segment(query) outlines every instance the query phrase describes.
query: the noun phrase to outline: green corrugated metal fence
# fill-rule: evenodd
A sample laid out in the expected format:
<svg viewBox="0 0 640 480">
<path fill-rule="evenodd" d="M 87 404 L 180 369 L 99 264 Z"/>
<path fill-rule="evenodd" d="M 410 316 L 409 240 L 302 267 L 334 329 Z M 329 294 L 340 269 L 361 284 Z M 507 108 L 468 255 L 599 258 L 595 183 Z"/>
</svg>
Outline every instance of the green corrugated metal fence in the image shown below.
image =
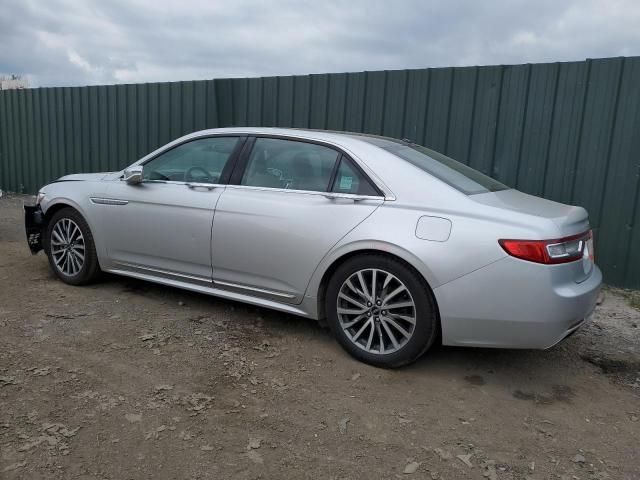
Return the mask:
<svg viewBox="0 0 640 480">
<path fill-rule="evenodd" d="M 410 139 L 447 154 L 522 191 L 587 208 L 597 233 L 597 255 L 607 283 L 640 289 L 640 57 L 593 59 L 581 62 L 388 71 L 107 86 L 47 88 L 0 92 L 0 188 L 10 191 L 35 192 L 39 186 L 66 173 L 117 170 L 175 138 L 195 130 L 227 126 L 277 126 L 356 131 Z"/>
</svg>

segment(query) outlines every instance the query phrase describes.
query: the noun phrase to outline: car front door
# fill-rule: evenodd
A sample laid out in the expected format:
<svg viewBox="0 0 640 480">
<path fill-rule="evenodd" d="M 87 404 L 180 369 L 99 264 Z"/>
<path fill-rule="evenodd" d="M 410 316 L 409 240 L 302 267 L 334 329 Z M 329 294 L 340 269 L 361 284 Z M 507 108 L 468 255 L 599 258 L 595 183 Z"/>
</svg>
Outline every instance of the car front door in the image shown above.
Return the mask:
<svg viewBox="0 0 640 480">
<path fill-rule="evenodd" d="M 160 276 L 181 281 L 211 283 L 211 236 L 215 206 L 222 193 L 233 162 L 244 141 L 244 137 L 205 137 L 186 142 L 165 151 L 143 164 L 143 182 L 131 185 L 124 181 L 116 181 L 109 187 L 102 207 L 107 228 L 106 239 L 110 269 Z"/>
<path fill-rule="evenodd" d="M 289 303 L 300 303 L 313 272 L 326 253 L 344 236 L 372 213 L 383 201 L 383 197 L 352 161 L 330 146 L 282 138 L 259 137 L 248 141 L 254 143 L 250 151 L 240 160 L 231 180 L 217 204 L 213 232 L 213 276 L 216 286 Z"/>
</svg>

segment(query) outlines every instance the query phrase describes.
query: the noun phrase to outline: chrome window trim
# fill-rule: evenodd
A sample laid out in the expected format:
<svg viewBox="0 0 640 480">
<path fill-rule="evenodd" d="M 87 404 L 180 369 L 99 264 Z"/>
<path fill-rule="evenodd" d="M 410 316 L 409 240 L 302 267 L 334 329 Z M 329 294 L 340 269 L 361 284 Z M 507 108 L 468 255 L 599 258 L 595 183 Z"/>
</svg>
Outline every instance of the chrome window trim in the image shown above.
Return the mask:
<svg viewBox="0 0 640 480">
<path fill-rule="evenodd" d="M 256 138 L 271 138 L 297 141 L 322 145 L 338 151 L 355 163 L 365 174 L 368 178 L 383 194 L 383 198 L 387 201 L 395 201 L 396 198 L 394 194 L 370 168 L 347 148 L 335 142 L 321 138 L 305 136 L 299 136 L 292 134 L 287 134 L 266 132 L 252 133 L 247 133 L 247 136 Z M 336 160 L 339 162 L 339 158 Z"/>
<path fill-rule="evenodd" d="M 187 136 L 181 137 L 149 153 L 124 169 L 118 172 L 118 179 L 123 180 L 122 176 L 125 170 L 134 166 L 144 166 L 173 149 L 194 141 L 209 138 L 236 138 L 243 144 L 248 135 L 244 133 L 232 132 L 234 133 L 211 133 L 208 131 L 193 132 Z M 184 184 L 194 183 L 194 182 L 153 180 L 144 180 L 139 183 L 154 182 Z M 227 160 L 225 167 L 227 166 L 235 153 L 235 148 Z M 238 152 L 238 157 L 242 150 L 242 146 Z M 216 186 L 225 184 L 209 184 Z M 221 178 L 224 172 L 224 167 L 221 176 Z M 206 182 L 196 182 L 197 183 L 208 183 Z"/>
<path fill-rule="evenodd" d="M 127 167 L 128 168 L 135 165 L 141 165 L 143 166 L 170 150 L 187 143 L 205 138 L 212 138 L 223 137 L 227 138 L 232 137 L 242 138 L 249 135 L 245 133 L 202 133 L 200 136 L 195 134 L 201 132 L 194 132 L 193 136 L 186 137 L 181 137 L 163 146 L 160 150 L 156 150 L 143 157 Z"/>
<path fill-rule="evenodd" d="M 229 132 L 212 133 L 208 131 L 199 132 L 195 132 L 186 137 L 182 137 L 164 146 L 159 150 L 154 151 L 130 165 L 144 165 L 160 155 L 173 148 L 185 143 L 202 138 L 213 137 L 266 137 L 288 139 L 302 141 L 306 140 L 320 144 L 324 144 L 340 151 L 347 156 L 359 166 L 366 174 L 369 178 L 381 191 L 384 195 L 385 201 L 395 201 L 396 197 L 389 187 L 383 182 L 377 174 L 356 155 L 347 148 L 330 140 L 313 136 L 278 133 L 274 133 L 267 131 L 256 132 L 255 129 L 248 129 Z"/>
<path fill-rule="evenodd" d="M 166 180 L 144 180 L 136 185 L 131 186 L 136 187 L 137 185 L 148 184 L 159 184 L 180 185 L 184 185 L 188 187 L 191 184 L 196 184 L 200 183 L 209 187 L 222 188 L 228 186 L 227 184 L 214 183 L 202 182 L 191 182 Z M 124 178 L 119 178 L 118 181 L 124 181 Z"/>
<path fill-rule="evenodd" d="M 263 191 L 278 193 L 283 193 L 304 194 L 320 196 L 327 198 L 343 198 L 356 200 L 384 200 L 387 198 L 383 196 L 368 196 L 355 194 L 337 193 L 322 191 L 287 189 L 257 186 L 243 185 L 236 185 L 230 184 L 224 186 L 228 189 Z"/>
</svg>

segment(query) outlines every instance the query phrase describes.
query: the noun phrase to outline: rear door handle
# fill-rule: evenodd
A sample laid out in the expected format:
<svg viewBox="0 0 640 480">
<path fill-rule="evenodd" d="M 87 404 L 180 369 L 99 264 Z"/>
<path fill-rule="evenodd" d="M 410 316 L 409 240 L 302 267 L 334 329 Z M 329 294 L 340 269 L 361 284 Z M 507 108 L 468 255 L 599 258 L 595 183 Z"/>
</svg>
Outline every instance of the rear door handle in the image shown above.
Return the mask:
<svg viewBox="0 0 640 480">
<path fill-rule="evenodd" d="M 205 188 L 208 190 L 212 190 L 216 188 L 216 186 L 211 184 L 205 183 L 192 182 L 188 182 L 187 184 L 188 188 L 192 189 L 201 188 Z"/>
<path fill-rule="evenodd" d="M 327 193 L 322 195 L 328 199 L 333 200 L 340 199 L 351 200 L 354 202 L 363 201 L 368 199 L 368 197 L 364 197 L 353 195 L 335 194 L 331 193 Z"/>
</svg>

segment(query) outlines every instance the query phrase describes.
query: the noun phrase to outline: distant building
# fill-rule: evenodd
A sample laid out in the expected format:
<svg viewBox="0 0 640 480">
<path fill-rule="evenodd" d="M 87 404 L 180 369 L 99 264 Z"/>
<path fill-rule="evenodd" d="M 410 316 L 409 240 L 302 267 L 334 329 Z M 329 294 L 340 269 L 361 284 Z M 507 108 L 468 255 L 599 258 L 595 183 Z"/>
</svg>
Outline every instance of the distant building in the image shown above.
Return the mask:
<svg viewBox="0 0 640 480">
<path fill-rule="evenodd" d="M 27 78 L 20 75 L 10 75 L 8 76 L 0 76 L 0 90 L 24 89 L 29 87 Z"/>
</svg>

